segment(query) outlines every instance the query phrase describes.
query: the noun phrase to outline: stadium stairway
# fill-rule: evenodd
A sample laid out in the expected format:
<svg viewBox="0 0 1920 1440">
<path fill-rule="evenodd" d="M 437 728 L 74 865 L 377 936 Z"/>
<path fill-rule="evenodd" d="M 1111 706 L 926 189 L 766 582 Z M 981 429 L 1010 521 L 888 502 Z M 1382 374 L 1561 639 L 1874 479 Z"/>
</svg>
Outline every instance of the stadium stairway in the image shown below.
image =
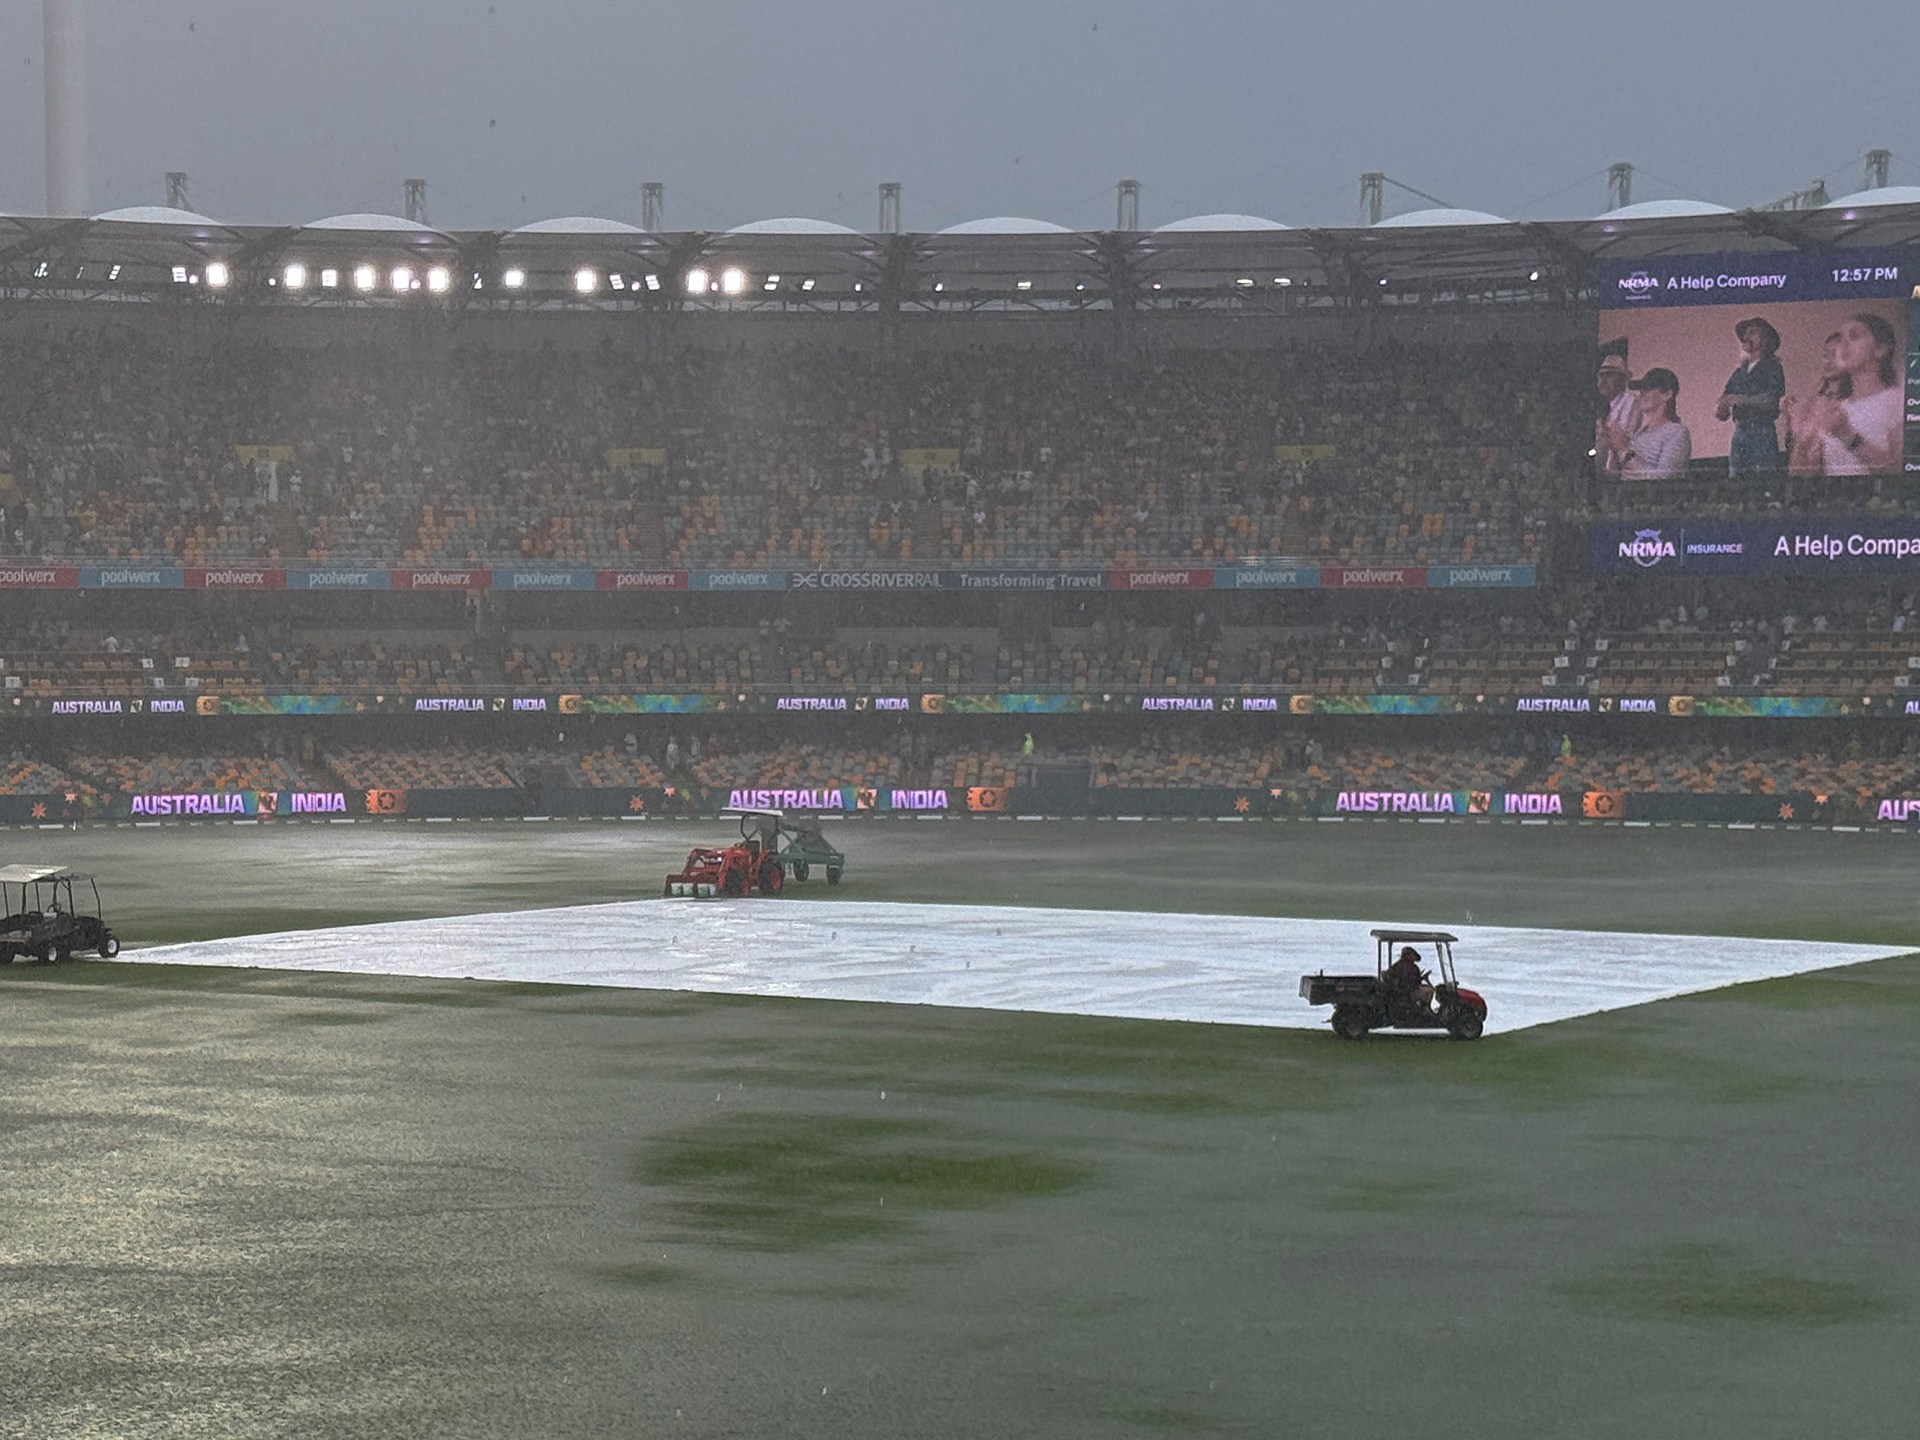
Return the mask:
<svg viewBox="0 0 1920 1440">
<path fill-rule="evenodd" d="M 666 559 L 667 545 L 665 527 L 659 508 L 651 503 L 635 506 L 630 542 L 633 555 L 644 563 L 659 564 Z"/>
<path fill-rule="evenodd" d="M 291 503 L 280 500 L 266 507 L 263 528 L 271 538 L 271 543 L 284 563 L 303 564 L 309 557 L 309 547 L 305 528 Z"/>
</svg>

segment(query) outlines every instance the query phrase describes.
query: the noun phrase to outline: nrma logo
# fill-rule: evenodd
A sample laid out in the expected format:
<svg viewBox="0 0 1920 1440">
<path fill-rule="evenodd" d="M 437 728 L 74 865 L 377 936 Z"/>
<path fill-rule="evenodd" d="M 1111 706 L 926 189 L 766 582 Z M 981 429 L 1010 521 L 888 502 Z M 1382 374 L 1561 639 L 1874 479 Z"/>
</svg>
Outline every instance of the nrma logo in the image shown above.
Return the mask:
<svg viewBox="0 0 1920 1440">
<path fill-rule="evenodd" d="M 1617 282 L 1619 290 L 1630 298 L 1641 298 L 1661 288 L 1660 281 L 1643 270 L 1637 270 L 1621 278 Z"/>
<path fill-rule="evenodd" d="M 1619 557 L 1630 559 L 1641 568 L 1652 568 L 1664 560 L 1676 557 L 1676 550 L 1673 543 L 1662 538 L 1661 532 L 1657 530 L 1638 530 L 1631 540 L 1619 542 Z"/>
</svg>

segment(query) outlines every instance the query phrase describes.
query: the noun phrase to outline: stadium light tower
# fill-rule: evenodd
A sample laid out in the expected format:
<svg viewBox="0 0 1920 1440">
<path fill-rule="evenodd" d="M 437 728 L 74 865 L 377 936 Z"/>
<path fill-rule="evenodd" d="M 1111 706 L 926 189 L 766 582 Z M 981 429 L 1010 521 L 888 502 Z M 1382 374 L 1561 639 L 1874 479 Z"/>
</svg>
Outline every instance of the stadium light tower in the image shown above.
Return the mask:
<svg viewBox="0 0 1920 1440">
<path fill-rule="evenodd" d="M 900 182 L 882 182 L 879 187 L 878 234 L 898 234 L 901 230 L 901 199 L 902 187 Z"/>
<path fill-rule="evenodd" d="M 1139 229 L 1140 182 L 1134 179 L 1122 179 L 1116 186 L 1117 197 L 1116 230 L 1122 232 L 1133 232 Z"/>
<path fill-rule="evenodd" d="M 1634 166 L 1628 162 L 1615 162 L 1609 166 L 1607 175 L 1608 193 L 1608 210 L 1622 209 L 1631 203 L 1632 181 Z"/>
<path fill-rule="evenodd" d="M 87 128 L 84 0 L 44 0 L 43 17 L 45 130 L 47 209 L 52 216 L 79 216 L 87 213 Z"/>
<path fill-rule="evenodd" d="M 1378 223 L 1382 215 L 1384 186 L 1386 178 L 1383 172 L 1365 172 L 1360 177 L 1360 217 L 1362 225 L 1370 226 Z"/>
<path fill-rule="evenodd" d="M 1891 152 L 1885 148 L 1875 148 L 1865 151 L 1862 190 L 1885 189 L 1889 185 Z"/>
<path fill-rule="evenodd" d="M 190 210 L 187 173 L 180 171 L 167 171 L 165 175 L 166 205 L 170 208 L 181 210 Z"/>
<path fill-rule="evenodd" d="M 658 232 L 664 217 L 664 184 L 657 182 L 644 182 L 642 189 L 642 229 L 650 233 Z"/>
<path fill-rule="evenodd" d="M 425 226 L 428 222 L 426 197 L 427 181 L 423 178 L 410 178 L 403 181 L 405 207 L 404 213 L 406 220 Z"/>
</svg>

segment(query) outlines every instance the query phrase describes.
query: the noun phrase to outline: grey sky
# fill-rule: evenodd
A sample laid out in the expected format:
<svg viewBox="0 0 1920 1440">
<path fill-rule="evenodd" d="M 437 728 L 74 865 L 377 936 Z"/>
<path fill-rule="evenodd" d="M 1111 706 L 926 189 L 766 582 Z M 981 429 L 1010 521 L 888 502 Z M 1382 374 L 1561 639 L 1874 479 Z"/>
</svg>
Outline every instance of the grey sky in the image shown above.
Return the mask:
<svg viewBox="0 0 1920 1440">
<path fill-rule="evenodd" d="M 1890 146 L 1896 183 L 1920 183 L 1920 88 L 1913 84 L 1908 3 L 1862 0 L 1834 12 L 1801 0 L 1723 5 L 1340 0 L 1324 5 L 1152 0 L 845 0 L 814 6 L 711 0 L 656 6 L 607 0 L 89 0 L 91 208 L 161 201 L 165 170 L 190 172 L 194 207 L 235 222 L 297 221 L 349 209 L 399 210 L 402 178 L 426 176 L 433 220 L 451 227 L 509 226 L 558 214 L 595 213 L 636 220 L 642 181 L 666 182 L 668 228 L 709 228 L 791 213 L 871 227 L 878 181 L 901 180 L 908 228 L 929 229 L 990 214 L 1027 214 L 1081 228 L 1112 224 L 1114 180 L 1141 179 L 1146 224 L 1214 210 L 1244 210 L 1299 224 L 1352 223 L 1359 171 L 1374 168 L 1458 204 L 1531 219 L 1601 210 L 1609 161 L 1636 162 L 1636 200 L 1684 193 L 1735 205 L 1758 203 L 1826 174 L 1836 195 L 1857 187 L 1863 149 Z M 0 209 L 38 214 L 44 207 L 40 0 L 0 0 Z"/>
</svg>

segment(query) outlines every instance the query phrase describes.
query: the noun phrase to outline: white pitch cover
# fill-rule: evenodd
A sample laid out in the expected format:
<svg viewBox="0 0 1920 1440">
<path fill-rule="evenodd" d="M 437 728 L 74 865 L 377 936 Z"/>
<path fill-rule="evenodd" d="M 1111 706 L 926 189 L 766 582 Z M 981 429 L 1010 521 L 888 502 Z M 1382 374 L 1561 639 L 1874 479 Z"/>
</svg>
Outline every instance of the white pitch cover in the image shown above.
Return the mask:
<svg viewBox="0 0 1920 1440">
<path fill-rule="evenodd" d="M 189 964 L 586 985 L 1306 1028 L 1323 1026 L 1330 1012 L 1305 1005 L 1297 990 L 1304 972 L 1369 973 L 1375 960 L 1369 927 L 1431 927 L 1418 915 L 1363 921 L 1300 920 L 1139 912 L 754 899 L 657 900 L 300 931 L 122 951 L 120 962 Z M 1509 1031 L 1700 991 L 1908 953 L 1900 948 L 1772 940 L 1442 925 L 1461 938 L 1455 949 L 1461 983 L 1488 1000 L 1488 1032 Z"/>
</svg>

